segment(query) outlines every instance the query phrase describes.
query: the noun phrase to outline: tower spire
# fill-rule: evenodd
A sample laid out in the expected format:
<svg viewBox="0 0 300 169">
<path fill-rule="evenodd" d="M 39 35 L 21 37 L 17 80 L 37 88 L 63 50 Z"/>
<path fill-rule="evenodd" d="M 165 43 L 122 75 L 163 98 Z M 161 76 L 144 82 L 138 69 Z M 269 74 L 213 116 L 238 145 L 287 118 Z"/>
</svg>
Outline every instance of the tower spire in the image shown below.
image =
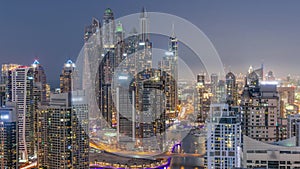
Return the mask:
<svg viewBox="0 0 300 169">
<path fill-rule="evenodd" d="M 148 18 L 147 13 L 145 7 L 143 7 L 140 15 L 140 38 L 141 36 L 140 40 L 143 42 L 146 42 L 144 41 L 149 40 L 148 33 Z"/>
<path fill-rule="evenodd" d="M 175 35 L 175 26 L 173 21 L 172 26 L 172 32 L 171 37 L 173 37 L 174 39 Z"/>
</svg>

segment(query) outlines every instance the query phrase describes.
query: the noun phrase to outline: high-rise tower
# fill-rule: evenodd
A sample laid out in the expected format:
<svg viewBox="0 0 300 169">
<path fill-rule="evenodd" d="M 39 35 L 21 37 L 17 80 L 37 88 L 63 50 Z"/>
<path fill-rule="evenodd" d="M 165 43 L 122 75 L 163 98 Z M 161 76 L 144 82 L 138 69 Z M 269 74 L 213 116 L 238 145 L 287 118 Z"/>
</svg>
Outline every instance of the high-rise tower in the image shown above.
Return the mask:
<svg viewBox="0 0 300 169">
<path fill-rule="evenodd" d="M 18 130 L 19 144 L 19 152 L 20 158 L 23 162 L 28 161 L 29 157 L 34 157 L 34 119 L 35 115 L 34 106 L 33 87 L 34 79 L 34 71 L 32 67 L 20 66 L 12 71 L 12 101 L 17 103 L 18 118 L 19 132 Z"/>
<path fill-rule="evenodd" d="M 208 120 L 207 127 L 206 155 L 205 159 L 205 163 L 207 168 L 214 168 L 225 169 L 230 168 L 241 167 L 241 145 L 242 141 L 241 132 L 241 125 L 238 114 L 237 110 L 230 110 L 231 108 L 226 104 L 212 104 L 210 110 L 210 116 Z"/>
<path fill-rule="evenodd" d="M 40 93 L 39 96 L 39 102 L 42 104 L 47 104 L 49 102 L 49 98 L 47 98 L 47 84 L 46 75 L 44 69 L 41 65 L 38 60 L 35 60 L 33 64 L 32 65 L 34 72 L 34 85 Z"/>
<path fill-rule="evenodd" d="M 41 135 L 40 139 L 44 141 L 41 145 L 41 152 L 39 155 L 38 161 L 39 167 L 43 168 L 69 168 L 84 169 L 89 168 L 89 147 L 88 126 L 89 116 L 87 102 L 87 97 L 84 91 L 75 91 L 67 93 L 52 94 L 50 100 L 50 105 L 41 107 L 40 112 L 46 117 L 42 120 L 47 122 L 43 123 L 46 135 Z"/>
<path fill-rule="evenodd" d="M 104 13 L 103 20 L 102 32 L 103 46 L 105 49 L 109 49 L 114 48 L 115 42 L 115 24 L 113 11 L 109 8 L 107 8 Z"/>
<path fill-rule="evenodd" d="M 178 41 L 173 30 L 172 34 L 169 39 L 169 43 L 168 50 L 160 63 L 159 67 L 162 71 L 167 73 L 170 78 L 166 78 L 165 84 L 165 88 L 163 88 L 167 91 L 164 91 L 166 95 L 165 101 L 167 114 L 171 113 L 175 114 L 178 102 L 177 84 L 178 82 Z"/>
<path fill-rule="evenodd" d="M 70 60 L 68 60 L 64 65 L 62 72 L 60 76 L 60 87 L 61 93 L 67 93 L 72 91 L 73 89 L 72 78 L 74 78 L 75 74 L 75 63 L 74 63 Z"/>
<path fill-rule="evenodd" d="M 12 100 L 12 71 L 20 66 L 21 65 L 15 64 L 3 64 L 2 66 L 1 73 L 2 71 L 1 76 L 1 82 L 5 87 L 5 94 L 3 99 L 3 104 L 5 104 L 5 102 L 11 102 Z"/>
<path fill-rule="evenodd" d="M 0 108 L 0 141 L 1 139 L 0 146 L 0 154 L 1 152 L 0 161 L 0 168 L 12 169 L 16 169 L 19 168 L 19 163 L 18 165 L 19 160 L 18 153 L 18 123 L 17 110 L 16 105 L 10 102 L 8 102 L 5 107 Z"/>
<path fill-rule="evenodd" d="M 242 124 L 243 134 L 259 141 L 270 142 L 281 140 L 280 136 L 281 136 L 279 128 L 278 120 L 280 113 L 280 102 L 276 84 L 263 84 L 259 82 L 259 76 L 255 72 L 251 72 L 251 73 L 247 75 L 245 86 L 241 98 L 241 104 Z"/>
<path fill-rule="evenodd" d="M 148 40 L 149 40 L 148 31 L 148 24 L 149 20 L 148 19 L 148 15 L 145 8 L 143 7 L 141 12 L 140 15 L 140 41 L 145 42 Z"/>
<path fill-rule="evenodd" d="M 236 79 L 235 75 L 231 72 L 230 72 L 226 74 L 226 101 L 229 106 L 237 106 L 237 90 Z"/>
</svg>

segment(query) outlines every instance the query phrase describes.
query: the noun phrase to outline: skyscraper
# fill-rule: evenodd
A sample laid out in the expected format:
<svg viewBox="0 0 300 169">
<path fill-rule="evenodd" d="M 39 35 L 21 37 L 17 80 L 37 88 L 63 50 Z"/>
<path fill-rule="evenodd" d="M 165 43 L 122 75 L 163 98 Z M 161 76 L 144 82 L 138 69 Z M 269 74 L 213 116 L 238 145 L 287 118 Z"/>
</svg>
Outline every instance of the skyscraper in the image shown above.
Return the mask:
<svg viewBox="0 0 300 169">
<path fill-rule="evenodd" d="M 126 144 L 130 144 L 130 142 L 134 143 L 136 135 L 136 121 L 135 98 L 135 94 L 134 90 L 130 90 L 130 85 L 132 77 L 133 76 L 128 73 L 124 73 L 122 72 L 115 77 L 115 84 L 116 92 L 115 96 L 117 113 L 117 139 L 120 144 L 124 143 L 125 142 Z"/>
<path fill-rule="evenodd" d="M 12 71 L 20 66 L 21 65 L 15 64 L 3 64 L 2 66 L 1 73 L 2 71 L 1 76 L 1 82 L 5 87 L 5 95 L 3 103 L 4 105 L 7 100 L 7 102 L 11 102 L 12 100 Z"/>
<path fill-rule="evenodd" d="M 166 101 L 166 113 L 169 114 L 176 114 L 176 112 L 178 101 L 177 85 L 178 81 L 178 41 L 176 37 L 175 38 L 175 33 L 173 32 L 169 39 L 169 48 L 167 52 L 165 52 L 165 55 L 162 59 L 159 65 L 159 69 L 160 68 L 163 73 L 164 71 L 167 75 L 168 74 L 166 78 L 165 76 L 166 81 L 164 85 L 165 85 L 165 89 L 164 93 L 166 94 L 165 103 Z"/>
<path fill-rule="evenodd" d="M 17 106 L 18 116 L 18 124 L 19 128 L 18 132 L 19 142 L 19 153 L 21 161 L 20 162 L 28 161 L 29 157 L 34 157 L 34 119 L 35 115 L 34 106 L 33 87 L 34 79 L 34 73 L 33 68 L 25 66 L 20 66 L 12 71 L 12 79 L 11 84 L 12 88 L 12 102 L 16 102 Z"/>
<path fill-rule="evenodd" d="M 148 15 L 145 8 L 143 7 L 141 12 L 140 15 L 140 40 L 141 42 L 145 42 L 149 39 L 148 30 L 149 29 L 148 24 L 149 20 L 148 19 Z"/>
<path fill-rule="evenodd" d="M 74 63 L 70 60 L 68 60 L 64 65 L 62 72 L 60 76 L 60 87 L 61 93 L 67 93 L 72 91 L 73 89 L 72 78 L 74 78 L 75 74 L 75 63 Z"/>
<path fill-rule="evenodd" d="M 214 73 L 212 75 L 211 73 L 210 81 L 211 79 L 211 84 L 210 82 L 211 88 L 212 98 L 212 102 L 216 102 L 215 103 L 217 102 L 217 91 L 218 81 L 219 83 L 218 75 Z"/>
<path fill-rule="evenodd" d="M 205 162 L 207 168 L 215 168 L 226 169 L 230 168 L 241 167 L 241 125 L 238 114 L 237 110 L 233 110 L 226 104 L 212 104 L 210 111 L 210 116 L 208 120 L 207 127 L 206 153 Z"/>
<path fill-rule="evenodd" d="M 140 30 L 139 39 L 140 39 L 137 47 L 138 51 L 137 54 L 138 54 L 136 62 L 136 67 L 137 73 L 140 72 L 141 72 L 147 69 L 151 69 L 152 67 L 152 42 L 151 44 L 148 30 L 149 32 L 149 20 L 148 15 L 145 8 L 143 8 L 140 14 L 139 22 L 140 24 Z"/>
<path fill-rule="evenodd" d="M 0 155 L 1 153 L 0 160 L 0 168 L 11 169 L 17 169 L 19 168 L 18 145 L 18 122 L 16 105 L 10 102 L 7 102 L 6 106 L 1 108 L 0 109 L 0 141 L 1 139 L 0 146 Z"/>
<path fill-rule="evenodd" d="M 235 75 L 231 72 L 230 72 L 226 74 L 226 100 L 227 104 L 229 104 L 231 106 L 237 106 L 237 99 L 238 95 L 237 90 L 236 79 Z"/>
<path fill-rule="evenodd" d="M 1 108 L 4 104 L 5 106 L 5 99 L 6 95 L 5 92 L 6 94 L 5 90 L 6 86 L 5 84 L 1 84 L 0 82 L 0 106 Z"/>
<path fill-rule="evenodd" d="M 106 127 L 116 127 L 116 113 L 114 105 L 112 99 L 112 90 L 111 86 L 113 73 L 114 73 L 115 69 L 121 60 L 117 58 L 116 52 L 115 50 L 116 44 L 116 36 L 115 32 L 116 30 L 113 11 L 109 8 L 107 8 L 104 13 L 103 19 L 102 34 L 101 36 L 103 44 L 101 57 L 101 61 L 99 64 L 99 82 L 97 88 L 99 88 L 98 97 L 98 104 L 101 114 L 102 118 L 107 122 Z M 118 24 L 118 29 L 120 26 Z M 118 32 L 120 31 L 122 30 L 118 30 Z"/>
<path fill-rule="evenodd" d="M 137 131 L 137 138 L 141 138 L 141 146 L 148 148 L 147 151 L 156 150 L 161 150 L 164 142 L 164 133 L 166 129 L 166 122 L 168 119 L 166 115 L 165 91 L 165 87 L 166 79 L 171 77 L 167 73 L 160 70 L 154 69 L 147 69 L 140 73 L 135 76 L 134 83 L 134 89 L 137 94 L 136 99 L 137 121 L 137 125 L 139 129 Z M 159 141 L 157 141 L 157 137 Z"/>
<path fill-rule="evenodd" d="M 33 69 L 34 73 L 34 87 L 40 92 L 38 97 L 39 97 L 38 101 L 42 104 L 47 104 L 49 102 L 49 98 L 47 98 L 47 82 L 46 75 L 44 69 L 41 64 L 40 64 L 38 60 L 35 60 L 33 64 L 31 65 Z"/>
<path fill-rule="evenodd" d="M 197 121 L 202 122 L 204 122 L 205 121 L 210 109 L 211 99 L 211 94 L 209 91 L 208 85 L 206 84 L 205 79 L 205 74 L 201 74 L 197 75 L 197 80 L 196 87 L 197 91 L 195 97 L 195 111 L 197 111 Z"/>
<path fill-rule="evenodd" d="M 113 11 L 109 8 L 107 8 L 104 13 L 103 20 L 102 33 L 103 45 L 104 49 L 114 49 L 115 43 L 115 24 Z"/>
<path fill-rule="evenodd" d="M 251 72 L 247 77 L 244 89 L 241 100 L 242 126 L 243 130 L 243 134 L 257 140 L 267 142 L 272 142 L 280 140 L 280 134 L 278 130 L 278 120 L 280 113 L 280 103 L 278 94 L 276 84 L 267 84 L 259 83 L 259 76 L 255 72 Z"/>
<path fill-rule="evenodd" d="M 40 139 L 46 141 L 41 144 L 41 152 L 38 160 L 39 162 L 39 167 L 50 168 L 59 168 L 84 169 L 89 168 L 89 148 L 88 125 L 88 110 L 85 93 L 82 91 L 78 91 L 74 92 L 56 94 L 52 94 L 50 100 L 50 105 L 41 107 L 40 111 L 43 113 L 46 118 L 46 122 L 41 125 L 46 125 L 45 129 L 46 135 L 41 135 Z"/>
<path fill-rule="evenodd" d="M 97 36 L 98 39 L 100 43 L 100 35 L 101 31 L 100 33 L 101 24 L 99 20 L 95 18 L 92 19 L 92 24 L 88 26 L 86 26 L 84 32 L 85 32 L 84 35 L 84 39 L 85 43 L 89 41 L 88 40 L 91 38 L 89 37 L 95 36 L 95 40 Z M 99 33 L 99 35 L 96 34 Z"/>
<path fill-rule="evenodd" d="M 300 132 L 296 130 L 299 130 L 298 126 L 300 122 L 300 115 L 298 114 L 294 114 L 296 115 L 288 115 L 287 120 L 287 132 L 288 138 L 295 137 L 293 136 L 299 137 L 297 132 Z"/>
</svg>

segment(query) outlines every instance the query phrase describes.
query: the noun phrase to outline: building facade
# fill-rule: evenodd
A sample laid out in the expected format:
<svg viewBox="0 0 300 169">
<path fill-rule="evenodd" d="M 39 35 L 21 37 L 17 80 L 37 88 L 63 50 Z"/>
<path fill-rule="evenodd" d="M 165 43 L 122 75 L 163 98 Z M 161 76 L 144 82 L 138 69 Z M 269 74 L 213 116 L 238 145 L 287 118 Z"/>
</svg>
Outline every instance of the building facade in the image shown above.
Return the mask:
<svg viewBox="0 0 300 169">
<path fill-rule="evenodd" d="M 83 169 L 89 168 L 89 149 L 88 124 L 89 126 L 88 117 L 88 109 L 86 101 L 85 94 L 83 91 L 76 91 L 76 92 L 56 94 L 52 94 L 50 100 L 50 105 L 41 107 L 40 111 L 41 119 L 42 117 L 41 129 L 45 131 L 40 131 L 41 134 L 39 140 L 41 140 L 39 152 L 38 164 L 40 168 Z M 48 133 L 44 135 L 42 132 Z M 47 125 L 44 128 L 43 125 Z"/>
<path fill-rule="evenodd" d="M 73 85 L 72 80 L 75 76 L 75 69 L 76 65 L 70 60 L 68 60 L 64 65 L 62 72 L 60 76 L 60 92 L 63 93 L 67 93 L 72 91 L 73 89 Z"/>
<path fill-rule="evenodd" d="M 280 169 L 289 169 L 287 168 L 293 169 L 300 168 L 300 149 L 299 147 L 295 147 L 295 143 L 290 143 L 290 139 L 289 141 L 282 142 L 282 143 L 278 145 L 274 145 L 258 141 L 244 135 L 243 140 L 243 167 L 248 168 L 257 168 Z"/>
<path fill-rule="evenodd" d="M 19 150 L 19 154 L 21 161 L 19 162 L 26 162 L 31 158 L 35 156 L 34 139 L 35 130 L 34 125 L 35 110 L 33 92 L 34 72 L 32 67 L 20 66 L 12 71 L 12 80 L 11 84 L 12 88 L 12 93 L 11 97 L 13 102 L 16 102 L 17 106 L 18 116 L 18 124 Z"/>
<path fill-rule="evenodd" d="M 0 141 L 1 139 L 0 146 L 0 154 L 1 152 L 0 161 L 0 168 L 11 169 L 17 169 L 19 168 L 18 143 L 18 124 L 17 111 L 16 104 L 11 103 L 7 102 L 6 106 L 1 108 L 0 109 Z"/>
<path fill-rule="evenodd" d="M 241 103 L 242 124 L 243 134 L 250 137 L 260 141 L 268 142 L 272 142 L 284 139 L 285 138 L 281 138 L 282 135 L 279 127 L 278 120 L 280 116 L 280 103 L 278 94 L 276 84 L 263 84 L 259 83 L 259 77 L 254 71 L 248 75 L 246 83 L 244 90 L 242 94 Z"/>
<path fill-rule="evenodd" d="M 211 168 L 226 169 L 230 168 L 241 167 L 241 145 L 242 141 L 241 130 L 241 125 L 237 110 L 233 110 L 226 104 L 212 104 L 210 109 L 210 117 L 208 118 L 207 127 L 206 150 L 205 163 L 205 167 L 209 169 Z"/>
</svg>

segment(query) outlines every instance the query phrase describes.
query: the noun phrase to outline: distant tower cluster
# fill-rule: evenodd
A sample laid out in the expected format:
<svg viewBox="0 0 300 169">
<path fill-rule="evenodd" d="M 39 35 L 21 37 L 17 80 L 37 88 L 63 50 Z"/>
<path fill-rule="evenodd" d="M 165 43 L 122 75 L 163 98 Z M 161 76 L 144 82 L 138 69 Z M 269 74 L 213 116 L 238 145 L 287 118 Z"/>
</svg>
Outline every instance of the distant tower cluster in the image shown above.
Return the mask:
<svg viewBox="0 0 300 169">
<path fill-rule="evenodd" d="M 14 102 L 16 106 L 14 111 L 18 112 L 17 113 L 17 120 L 18 128 L 17 132 L 18 150 L 18 162 L 22 163 L 27 162 L 37 156 L 37 136 L 38 120 L 37 111 L 39 105 L 44 105 L 48 104 L 49 99 L 48 95 L 50 90 L 46 80 L 46 75 L 43 68 L 39 62 L 36 59 L 31 66 L 23 66 L 16 64 L 6 64 L 2 65 L 1 85 L 5 90 L 1 90 L 6 94 L 1 97 L 1 105 L 5 107 L 11 106 L 10 102 Z"/>
</svg>

